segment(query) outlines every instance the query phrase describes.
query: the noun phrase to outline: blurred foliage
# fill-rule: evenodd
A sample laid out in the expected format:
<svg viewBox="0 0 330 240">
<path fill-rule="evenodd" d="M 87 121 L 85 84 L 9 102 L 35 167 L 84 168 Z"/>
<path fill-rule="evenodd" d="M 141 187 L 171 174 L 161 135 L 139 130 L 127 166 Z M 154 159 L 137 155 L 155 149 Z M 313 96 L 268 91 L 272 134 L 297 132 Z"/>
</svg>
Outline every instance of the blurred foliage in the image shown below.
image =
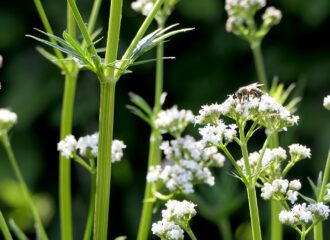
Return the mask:
<svg viewBox="0 0 330 240">
<path fill-rule="evenodd" d="M 60 112 L 63 84 L 63 77 L 53 65 L 42 58 L 35 49 L 36 42 L 23 36 L 33 32 L 34 27 L 43 29 L 32 1 L 13 0 L 0 3 L 0 53 L 4 58 L 4 64 L 0 72 L 0 79 L 2 86 L 0 93 L 0 107 L 8 107 L 17 113 L 19 118 L 18 124 L 11 133 L 12 144 L 23 173 L 32 192 L 46 192 L 56 204 L 52 206 L 48 200 L 44 202 L 55 214 L 47 226 L 51 239 L 59 239 L 58 207 L 58 154 L 56 149 L 59 133 Z M 306 176 L 316 179 L 319 171 L 323 168 L 330 143 L 330 114 L 322 106 L 323 97 L 330 93 L 330 0 L 316 0 L 310 1 L 292 0 L 280 1 L 269 1 L 283 11 L 283 20 L 265 39 L 262 46 L 269 80 L 276 76 L 287 87 L 295 81 L 302 98 L 296 113 L 302 118 L 299 126 L 280 136 L 283 146 L 297 141 L 312 148 L 313 158 L 298 165 L 289 177 L 301 177 L 305 187 L 302 191 L 309 191 Z M 222 101 L 239 87 L 257 81 L 251 51 L 246 43 L 225 31 L 226 15 L 224 9 L 224 0 L 181 0 L 175 13 L 169 20 L 169 24 L 180 22 L 182 27 L 196 27 L 195 31 L 180 36 L 165 45 L 166 56 L 176 56 L 177 60 L 165 61 L 165 89 L 168 93 L 167 107 L 176 104 L 182 108 L 191 108 L 196 114 L 202 104 Z M 109 214 L 117 216 L 116 220 L 110 223 L 110 238 L 125 235 L 134 240 L 142 203 L 147 161 L 149 127 L 130 113 L 124 106 L 129 103 L 128 91 L 132 91 L 142 96 L 151 104 L 153 100 L 154 82 L 154 63 L 134 68 L 134 73 L 126 76 L 118 83 L 116 101 L 115 138 L 124 140 L 128 147 L 123 162 L 113 166 L 111 209 Z M 89 73 L 82 72 L 79 79 L 75 105 L 74 122 L 74 132 L 77 136 L 97 131 L 99 92 L 97 79 Z M 88 210 L 89 178 L 88 174 L 78 166 L 73 165 L 73 206 L 75 238 L 80 240 Z M 124 0 L 120 54 L 124 50 L 132 38 L 143 18 L 130 9 L 130 0 Z M 65 31 L 65 1 L 42 0 L 57 35 Z M 193 225 L 201 239 L 200 233 L 207 227 L 210 236 L 218 236 L 218 230 L 200 217 Z M 0 178 L 1 184 L 14 176 L 5 157 L 0 157 Z M 105 36 L 109 5 L 109 1 L 104 1 L 97 26 L 102 28 Z M 238 226 L 248 219 L 247 205 L 231 217 L 234 226 Z M 86 20 L 93 1 L 78 0 L 78 4 Z M 264 222 L 268 220 L 266 204 L 260 199 L 262 218 Z M 236 233 L 237 237 L 249 230 L 245 222 Z M 12 190 L 5 186 L 1 188 L 1 196 L 9 194 Z M 0 198 L 0 206 L 8 205 L 6 198 Z M 5 211 L 6 217 L 16 209 L 11 204 L 10 211 Z M 22 227 L 25 223 L 15 219 L 18 226 Z M 323 229 L 330 229 L 329 220 Z M 27 217 L 24 211 L 20 211 L 21 217 Z M 0 156 L 5 156 L 1 149 Z"/>
</svg>

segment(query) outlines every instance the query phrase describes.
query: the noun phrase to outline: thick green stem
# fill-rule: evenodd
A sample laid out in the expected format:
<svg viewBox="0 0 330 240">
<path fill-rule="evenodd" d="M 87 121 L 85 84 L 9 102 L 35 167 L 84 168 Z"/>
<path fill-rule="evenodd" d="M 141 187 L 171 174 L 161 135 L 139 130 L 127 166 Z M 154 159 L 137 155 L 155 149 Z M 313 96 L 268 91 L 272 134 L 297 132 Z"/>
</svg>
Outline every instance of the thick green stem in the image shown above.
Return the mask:
<svg viewBox="0 0 330 240">
<path fill-rule="evenodd" d="M 142 213 L 140 219 L 139 227 L 138 231 L 138 235 L 137 239 L 140 240 L 144 240 L 148 239 L 148 233 L 149 235 L 152 213 L 153 203 L 152 198 L 154 197 L 152 191 L 152 184 L 148 182 L 146 184 L 144 196 L 143 206 Z M 152 166 L 158 165 L 160 163 L 161 155 L 160 148 L 159 148 L 161 140 L 161 137 L 159 132 L 155 130 L 153 130 L 150 137 L 149 146 L 148 169 Z"/>
<path fill-rule="evenodd" d="M 89 211 L 88 215 L 87 222 L 84 235 L 84 240 L 90 240 L 92 236 L 93 224 L 95 208 L 95 199 L 96 181 L 96 176 L 95 172 L 94 175 L 92 172 L 91 177 L 91 181 L 90 200 Z"/>
<path fill-rule="evenodd" d="M 268 84 L 265 69 L 264 62 L 260 46 L 260 44 L 258 44 L 251 47 L 253 53 L 255 64 L 256 69 L 259 82 L 259 83 L 263 84 L 262 89 L 266 92 L 268 92 Z"/>
<path fill-rule="evenodd" d="M 71 161 L 60 155 L 59 164 L 59 200 L 60 204 L 61 234 L 61 239 L 66 240 L 72 239 L 72 221 L 71 198 Z M 65 78 L 64 95 L 63 93 L 62 107 L 60 136 L 60 140 L 64 139 L 67 135 L 71 134 L 72 128 L 72 124 L 74 104 L 75 95 L 77 78 L 77 72 L 75 69 L 71 74 L 67 74 Z"/>
<path fill-rule="evenodd" d="M 251 185 L 253 184 L 247 186 L 246 185 L 248 198 L 250 215 L 251 226 L 252 230 L 253 240 L 262 240 L 262 237 L 260 224 L 258 206 L 256 192 L 255 185 Z"/>
<path fill-rule="evenodd" d="M 3 234 L 5 240 L 13 240 L 13 239 L 11 235 L 7 224 L 6 223 L 6 222 L 1 211 L 0 212 L 0 227 Z"/>
<path fill-rule="evenodd" d="M 322 182 L 318 198 L 316 199 L 319 201 L 323 201 L 323 200 L 329 179 L 330 169 L 330 152 L 329 150 L 328 155 L 326 165 L 324 170 Z M 323 240 L 323 226 L 322 222 L 319 222 L 319 223 L 315 225 L 313 230 L 314 232 L 314 240 Z"/>
<path fill-rule="evenodd" d="M 233 240 L 233 237 L 229 220 L 228 219 L 226 216 L 224 216 L 219 219 L 218 220 L 217 225 L 222 238 L 220 239 L 225 240 Z"/>
<path fill-rule="evenodd" d="M 96 197 L 95 204 L 94 227 L 94 240 L 103 240 L 107 239 L 110 193 L 111 167 L 111 151 L 113 134 L 114 114 L 115 90 L 116 81 L 111 80 L 113 81 L 102 83 L 101 84 L 100 108 L 99 123 L 99 144 L 97 165 L 96 178 Z"/>
<path fill-rule="evenodd" d="M 39 230 L 41 235 L 42 240 L 47 240 L 48 238 L 39 215 L 33 201 L 32 197 L 24 180 L 23 176 L 20 170 L 9 141 L 8 136 L 6 133 L 1 135 L 1 142 L 3 145 L 5 150 L 13 169 L 20 186 L 24 197 L 32 213 L 35 223 Z"/>
<path fill-rule="evenodd" d="M 279 222 L 279 217 L 278 217 L 281 210 L 281 205 L 275 200 L 271 200 L 271 238 L 269 239 L 274 240 L 278 240 L 282 239 L 282 225 L 280 221 Z"/>
<path fill-rule="evenodd" d="M 305 240 L 306 236 L 306 228 L 303 224 L 301 232 L 301 240 Z"/>
</svg>

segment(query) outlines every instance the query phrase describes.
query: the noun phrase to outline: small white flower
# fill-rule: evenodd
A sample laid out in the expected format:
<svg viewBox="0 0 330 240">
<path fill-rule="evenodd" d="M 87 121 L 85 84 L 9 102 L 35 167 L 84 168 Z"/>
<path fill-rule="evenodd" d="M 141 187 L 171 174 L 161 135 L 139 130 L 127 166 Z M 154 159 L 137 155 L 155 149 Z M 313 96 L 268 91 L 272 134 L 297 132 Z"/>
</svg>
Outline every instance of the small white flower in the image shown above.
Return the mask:
<svg viewBox="0 0 330 240">
<path fill-rule="evenodd" d="M 293 190 L 294 191 L 299 191 L 301 188 L 301 184 L 299 179 L 294 180 L 290 181 L 289 185 L 289 189 Z"/>
<path fill-rule="evenodd" d="M 293 212 L 285 210 L 282 210 L 279 214 L 279 219 L 281 223 L 286 224 L 292 225 L 296 223 L 297 219 L 294 214 Z"/>
<path fill-rule="evenodd" d="M 117 162 L 121 160 L 123 156 L 123 149 L 127 148 L 126 147 L 126 146 L 123 141 L 118 140 L 114 139 L 112 142 L 112 157 L 111 161 L 114 163 L 115 162 Z"/>
<path fill-rule="evenodd" d="M 298 194 L 300 194 L 296 191 L 290 190 L 288 190 L 287 195 L 288 200 L 292 203 L 290 204 L 294 204 L 298 199 Z"/>
<path fill-rule="evenodd" d="M 159 180 L 161 172 L 162 172 L 162 169 L 160 165 L 156 165 L 158 166 L 151 166 L 149 169 L 147 176 L 147 182 L 151 182 L 152 183 L 157 181 L 158 180 Z"/>
<path fill-rule="evenodd" d="M 155 1 L 153 0 L 137 0 L 131 3 L 131 7 L 134 11 L 139 12 L 146 16 L 147 16 L 152 9 Z"/>
<path fill-rule="evenodd" d="M 176 221 L 180 222 L 185 221 L 189 221 L 192 217 L 196 215 L 196 211 L 195 209 L 196 205 L 193 203 L 185 200 L 181 201 L 173 200 L 169 200 L 166 204 L 166 209 L 162 210 L 162 215 L 163 219 L 165 219 L 169 221 Z"/>
<path fill-rule="evenodd" d="M 17 114 L 7 109 L 1 108 L 0 111 L 0 134 L 2 134 L 6 132 L 12 128 L 14 124 L 18 123 L 17 122 Z"/>
<path fill-rule="evenodd" d="M 328 96 L 324 98 L 323 106 L 328 110 L 330 110 L 330 95 L 328 95 Z"/>
<path fill-rule="evenodd" d="M 74 136 L 72 135 L 68 135 L 62 140 L 58 143 L 57 148 L 57 149 L 61 154 L 63 156 L 66 158 L 70 158 L 76 150 L 77 142 Z"/>
<path fill-rule="evenodd" d="M 272 199 L 270 198 L 272 197 L 274 190 L 273 192 L 273 188 L 271 184 L 267 183 L 265 183 L 261 190 L 261 197 L 266 200 Z"/>
<path fill-rule="evenodd" d="M 307 204 L 305 203 L 301 203 L 303 204 L 295 204 L 291 210 L 297 218 L 299 220 L 303 222 L 307 223 L 311 221 L 312 221 L 312 213 L 308 208 Z"/>
<path fill-rule="evenodd" d="M 91 135 L 87 135 L 78 139 L 77 148 L 79 151 L 80 155 L 85 157 L 89 157 L 88 154 L 91 154 L 92 157 L 96 158 L 98 154 L 98 141 L 99 137 L 98 133 L 95 133 Z"/>
<path fill-rule="evenodd" d="M 305 146 L 298 144 L 293 144 L 289 146 L 289 151 L 292 157 L 293 158 L 297 157 L 298 158 L 297 160 L 303 159 L 306 158 L 311 158 L 311 150 Z"/>
<path fill-rule="evenodd" d="M 0 56 L 0 68 L 2 68 L 3 60 L 3 58 L 1 54 Z"/>
<path fill-rule="evenodd" d="M 319 203 L 309 205 L 309 207 L 308 207 L 310 211 L 314 214 L 315 214 L 319 217 L 325 220 L 326 219 L 329 217 L 330 210 L 329 207 L 321 202 L 317 202 Z"/>
<path fill-rule="evenodd" d="M 175 136 L 177 136 L 181 134 L 185 129 L 189 123 L 193 123 L 194 119 L 194 117 L 193 113 L 189 110 L 178 110 L 177 106 L 174 106 L 170 109 L 161 111 L 158 115 L 156 120 L 155 121 L 155 126 L 163 133 L 169 133 Z"/>
<path fill-rule="evenodd" d="M 152 229 L 151 229 L 153 234 L 165 239 L 172 240 L 183 240 L 184 238 L 184 232 L 179 225 L 175 224 L 174 222 L 163 219 L 163 220 L 157 222 L 152 224 Z"/>
<path fill-rule="evenodd" d="M 272 6 L 267 8 L 266 9 L 264 15 L 263 13 L 262 19 L 264 20 L 264 24 L 269 25 L 271 25 L 278 24 L 282 18 L 282 14 L 281 11 Z"/>
</svg>

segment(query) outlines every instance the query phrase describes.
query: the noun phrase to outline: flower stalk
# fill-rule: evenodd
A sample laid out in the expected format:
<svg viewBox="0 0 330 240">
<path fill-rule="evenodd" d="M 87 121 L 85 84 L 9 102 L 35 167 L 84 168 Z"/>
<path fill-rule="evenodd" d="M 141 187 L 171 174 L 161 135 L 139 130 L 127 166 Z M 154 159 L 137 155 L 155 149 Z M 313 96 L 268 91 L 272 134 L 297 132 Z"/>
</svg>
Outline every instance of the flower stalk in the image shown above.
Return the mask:
<svg viewBox="0 0 330 240">
<path fill-rule="evenodd" d="M 5 240 L 13 240 L 12 236 L 11 235 L 7 224 L 6 223 L 6 222 L 1 211 L 0 212 L 0 228 L 3 234 Z"/>
<path fill-rule="evenodd" d="M 0 140 L 4 148 L 14 172 L 15 175 L 18 181 L 24 197 L 32 213 L 35 223 L 37 227 L 40 232 L 41 238 L 43 240 L 48 240 L 48 238 L 45 230 L 38 212 L 33 202 L 33 200 L 24 179 L 17 162 L 12 149 L 7 133 L 3 133 L 0 137 Z"/>
</svg>

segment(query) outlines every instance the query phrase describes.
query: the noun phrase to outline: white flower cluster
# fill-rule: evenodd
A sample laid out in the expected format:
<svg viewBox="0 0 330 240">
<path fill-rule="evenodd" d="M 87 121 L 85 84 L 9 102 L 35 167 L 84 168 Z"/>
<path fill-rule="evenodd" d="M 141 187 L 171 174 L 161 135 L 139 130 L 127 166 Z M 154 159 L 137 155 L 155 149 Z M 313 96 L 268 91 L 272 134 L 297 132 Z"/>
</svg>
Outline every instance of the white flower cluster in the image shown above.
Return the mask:
<svg viewBox="0 0 330 240">
<path fill-rule="evenodd" d="M 287 127 L 292 126 L 298 123 L 299 117 L 294 115 L 293 115 L 273 98 L 266 94 L 265 94 L 260 97 L 249 96 L 248 101 L 243 101 L 231 95 L 221 104 L 215 104 L 211 107 L 203 106 L 195 120 L 198 124 L 205 124 L 207 123 L 215 125 L 215 119 L 222 115 L 229 117 L 237 121 L 238 119 L 257 121 L 259 125 L 263 126 L 269 129 L 278 131 L 287 129 Z M 220 120 L 218 123 L 222 123 Z"/>
<path fill-rule="evenodd" d="M 189 110 L 178 110 L 177 106 L 173 106 L 173 107 L 167 110 L 164 110 L 160 112 L 159 113 L 156 120 L 155 121 L 155 127 L 159 129 L 162 133 L 169 133 L 173 135 L 174 136 L 179 136 L 185 129 L 189 123 L 193 123 L 194 119 L 194 117 L 193 113 Z"/>
<path fill-rule="evenodd" d="M 323 106 L 328 110 L 330 110 L 330 95 L 328 95 L 328 96 L 324 98 Z"/>
<path fill-rule="evenodd" d="M 293 225 L 302 224 L 306 224 L 313 221 L 313 217 L 314 217 L 319 220 L 324 220 L 328 218 L 330 210 L 328 206 L 323 204 L 322 202 L 317 202 L 319 203 L 307 205 L 306 203 L 299 204 L 295 204 L 290 211 L 286 210 L 282 210 L 279 214 L 279 220 L 284 224 Z"/>
<path fill-rule="evenodd" d="M 229 15 L 233 15 L 237 14 L 237 11 L 240 10 L 250 11 L 252 9 L 260 9 L 266 5 L 266 0 L 226 0 L 225 9 L 228 13 Z"/>
<path fill-rule="evenodd" d="M 0 56 L 0 68 L 2 68 L 3 60 L 3 58 L 1 54 Z"/>
<path fill-rule="evenodd" d="M 82 156 L 88 158 L 97 158 L 98 154 L 98 140 L 99 136 L 98 133 L 94 133 L 94 134 L 81 137 L 77 141 L 73 135 L 69 135 L 59 142 L 57 146 L 57 150 L 66 158 L 71 158 L 75 156 L 73 155 L 78 153 Z M 123 156 L 123 150 L 127 147 L 122 141 L 114 139 L 112 142 L 112 162 L 116 162 L 120 161 Z"/>
<path fill-rule="evenodd" d="M 271 167 L 272 172 L 273 171 L 279 171 L 280 169 L 280 163 L 281 161 L 286 159 L 287 157 L 286 151 L 283 148 L 280 147 L 271 149 L 267 148 L 264 153 L 263 157 L 261 160 L 261 167 L 267 174 Z M 254 152 L 249 154 L 249 161 L 251 172 L 254 173 L 257 171 L 257 166 L 260 156 L 260 152 Z M 244 173 L 245 172 L 245 166 L 243 158 L 237 161 L 238 166 L 240 166 Z"/>
<path fill-rule="evenodd" d="M 209 124 L 201 128 L 199 128 L 199 132 L 202 137 L 202 141 L 206 144 L 218 145 L 220 144 L 229 143 L 233 141 L 237 134 L 236 128 L 238 127 L 234 124 L 231 124 L 227 126 L 223 121 L 219 120 L 217 125 L 213 125 Z"/>
<path fill-rule="evenodd" d="M 228 19 L 226 25 L 226 29 L 228 32 L 232 32 L 237 35 L 249 38 L 251 33 L 256 35 L 251 37 L 263 37 L 270 29 L 274 25 L 279 23 L 282 17 L 282 12 L 272 6 L 267 8 L 266 9 L 262 16 L 263 24 L 257 32 L 253 29 L 254 30 L 249 29 L 250 22 L 254 20 L 254 16 L 256 12 L 266 6 L 266 0 L 226 0 L 225 8 L 228 14 Z"/>
<path fill-rule="evenodd" d="M 153 7 L 155 2 L 155 0 L 137 0 L 131 3 L 131 5 L 132 9 L 137 12 L 139 12 L 146 16 L 149 14 Z"/>
<path fill-rule="evenodd" d="M 265 12 L 262 17 L 263 20 L 265 25 L 271 25 L 278 24 L 282 18 L 282 14 L 281 11 L 272 6 L 267 8 L 266 8 Z"/>
<path fill-rule="evenodd" d="M 184 232 L 182 228 L 178 225 L 171 221 L 169 221 L 164 219 L 162 220 L 152 224 L 152 229 L 151 229 L 153 234 L 161 238 L 161 239 L 174 240 L 183 240 L 184 238 Z"/>
<path fill-rule="evenodd" d="M 1 108 L 0 111 L 0 134 L 3 134 L 8 131 L 13 127 L 13 125 L 17 123 L 17 114 L 7 109 Z"/>
<path fill-rule="evenodd" d="M 162 143 L 161 148 L 163 150 L 166 160 L 164 166 L 159 165 L 150 167 L 147 177 L 148 182 L 158 183 L 159 185 L 164 186 L 169 192 L 182 192 L 186 194 L 194 192 L 193 185 L 201 183 L 205 183 L 211 186 L 214 185 L 214 177 L 209 168 L 210 166 L 218 167 L 222 167 L 226 158 L 218 152 L 217 148 L 213 147 L 205 147 L 202 143 L 197 141 L 192 136 L 185 136 L 184 138 L 180 138 Z"/>
<path fill-rule="evenodd" d="M 293 204 L 297 201 L 298 197 L 298 192 L 301 188 L 301 184 L 299 180 L 293 180 L 289 182 L 287 179 L 276 179 L 271 183 L 265 183 L 261 190 L 261 197 L 266 200 L 268 200 L 272 198 L 277 199 L 283 200 L 283 198 L 287 199 Z"/>
<path fill-rule="evenodd" d="M 293 144 L 289 146 L 289 151 L 292 158 L 293 159 L 296 161 L 306 158 L 311 158 L 311 150 L 305 146 L 298 144 Z"/>
<path fill-rule="evenodd" d="M 162 211 L 162 220 L 157 222 L 152 225 L 152 233 L 160 237 L 161 239 L 178 240 L 184 239 L 184 232 L 179 226 L 179 224 L 187 225 L 192 217 L 196 215 L 196 211 L 195 209 L 196 205 L 191 202 L 185 200 L 181 201 L 173 200 L 169 200 L 166 204 L 166 209 Z"/>
</svg>

